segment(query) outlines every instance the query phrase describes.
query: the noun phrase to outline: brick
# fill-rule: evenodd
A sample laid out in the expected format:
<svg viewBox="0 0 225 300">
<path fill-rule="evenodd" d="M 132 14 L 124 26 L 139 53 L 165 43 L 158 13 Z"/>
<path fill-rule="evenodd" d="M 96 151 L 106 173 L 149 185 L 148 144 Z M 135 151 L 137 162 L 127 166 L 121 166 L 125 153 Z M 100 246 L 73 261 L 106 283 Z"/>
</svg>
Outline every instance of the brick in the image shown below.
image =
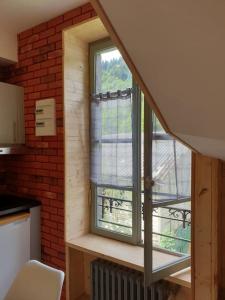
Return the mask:
<svg viewBox="0 0 225 300">
<path fill-rule="evenodd" d="M 62 34 L 63 33 L 59 32 L 54 35 L 48 38 L 48 43 L 53 43 L 62 41 Z"/>
<path fill-rule="evenodd" d="M 87 13 L 85 12 L 93 11 L 93 8 L 91 4 L 89 3 L 88 3 L 82 6 L 82 14 Z"/>
<path fill-rule="evenodd" d="M 90 18 L 91 18 L 91 12 L 87 12 L 87 13 L 81 15 L 74 18 L 73 19 L 73 24 L 76 24 L 86 20 Z"/>
<path fill-rule="evenodd" d="M 43 76 L 41 79 L 41 83 L 48 83 L 54 81 L 55 81 L 55 74 L 48 74 L 50 75 Z"/>
<path fill-rule="evenodd" d="M 91 13 L 91 17 L 97 17 L 98 16 L 96 11 L 92 11 Z"/>
<path fill-rule="evenodd" d="M 35 87 L 34 89 L 34 93 L 32 93 L 29 95 L 29 99 L 37 100 L 40 99 L 40 93 L 36 91 Z"/>
<path fill-rule="evenodd" d="M 54 257 L 57 257 L 57 253 L 58 254 L 56 250 L 46 247 L 45 246 L 44 251 L 45 253 L 49 254 Z"/>
<path fill-rule="evenodd" d="M 55 81 L 48 84 L 49 89 L 58 88 L 62 87 L 62 82 L 60 79 L 59 81 Z"/>
<path fill-rule="evenodd" d="M 43 83 L 40 84 L 35 86 L 34 89 L 35 92 L 39 92 L 45 90 L 47 90 L 48 86 L 47 84 Z"/>
<path fill-rule="evenodd" d="M 64 215 L 65 211 L 64 196 L 64 152 L 63 103 L 63 83 L 62 78 L 63 70 L 62 66 L 63 62 L 62 57 L 63 53 L 62 46 L 62 30 L 75 23 L 82 22 L 93 15 L 95 13 L 90 4 L 87 4 L 62 15 L 32 28 L 18 35 L 19 55 L 19 62 L 11 67 L 4 70 L 4 79 L 8 82 L 20 85 L 25 88 L 24 104 L 25 120 L 26 144 L 30 149 L 29 153 L 20 157 L 10 157 L 6 159 L 7 167 L 7 187 L 9 191 L 21 195 L 29 195 L 41 201 L 42 205 L 41 211 L 42 223 L 41 227 L 42 239 L 42 259 L 50 265 L 65 269 Z M 35 102 L 39 99 L 49 98 L 54 97 L 56 101 L 57 135 L 50 137 L 35 137 Z"/>
<path fill-rule="evenodd" d="M 39 70 L 41 66 L 40 63 L 35 63 L 37 64 L 33 64 L 30 66 L 28 66 L 28 71 L 34 71 Z"/>
<path fill-rule="evenodd" d="M 62 66 L 61 65 L 57 65 L 52 67 L 51 66 L 48 70 L 49 75 L 50 74 L 57 73 L 61 73 L 62 71 Z"/>
<path fill-rule="evenodd" d="M 49 52 L 55 50 L 55 45 L 56 44 L 53 43 L 49 44 L 39 49 L 39 53 L 42 54 L 48 53 Z"/>
<path fill-rule="evenodd" d="M 51 242 L 45 239 L 42 239 L 41 242 L 42 246 L 47 247 L 51 248 L 50 247 L 51 243 L 49 243 Z"/>
<path fill-rule="evenodd" d="M 33 62 L 34 64 L 43 62 L 47 60 L 48 59 L 47 54 L 42 54 L 37 56 L 36 55 L 33 59 Z"/>
<path fill-rule="evenodd" d="M 64 269 L 65 267 L 65 261 L 63 260 L 61 260 L 55 257 L 52 257 L 51 260 L 52 263 L 58 267 Z"/>
<path fill-rule="evenodd" d="M 22 47 L 28 44 L 31 44 L 36 41 L 39 40 L 39 35 L 37 34 L 33 34 L 35 35 L 32 35 L 26 38 L 19 41 L 20 48 L 21 47 Z"/>
<path fill-rule="evenodd" d="M 62 80 L 62 73 L 57 73 L 56 76 L 55 80 L 56 78 L 56 81 Z"/>
<path fill-rule="evenodd" d="M 19 49 L 20 54 L 21 53 L 25 53 L 31 50 L 32 50 L 32 44 L 28 44 L 24 46 L 20 48 Z"/>
<path fill-rule="evenodd" d="M 46 45 L 47 45 L 47 39 L 43 39 L 38 41 L 34 43 L 33 42 L 33 47 L 34 49 L 42 47 Z"/>
<path fill-rule="evenodd" d="M 56 229 L 57 227 L 57 223 L 47 220 L 43 220 L 45 221 L 43 222 L 45 226 L 46 226 L 50 228 Z"/>
<path fill-rule="evenodd" d="M 47 68 L 55 65 L 55 59 L 50 59 L 46 61 L 41 63 L 41 68 Z"/>
<path fill-rule="evenodd" d="M 39 33 L 47 29 L 47 23 L 43 23 L 39 25 L 34 27 L 33 29 L 33 33 Z"/>
<path fill-rule="evenodd" d="M 36 70 L 38 71 L 34 72 L 34 77 L 41 77 L 47 75 L 48 72 L 47 69 L 39 69 L 41 70 Z"/>
<path fill-rule="evenodd" d="M 38 155 L 34 158 L 38 161 L 41 162 L 48 162 L 49 161 L 49 157 L 45 155 Z"/>
<path fill-rule="evenodd" d="M 48 28 L 54 27 L 63 22 L 63 16 L 58 16 L 60 17 L 57 17 L 53 19 L 48 22 Z"/>
<path fill-rule="evenodd" d="M 21 80 L 25 81 L 31 79 L 33 79 L 33 74 L 35 73 L 32 72 L 31 72 L 21 75 Z"/>
<path fill-rule="evenodd" d="M 66 28 L 67 28 L 73 25 L 73 21 L 74 20 L 70 19 L 66 21 L 65 21 L 57 26 L 56 28 L 56 32 L 60 32 Z"/>
<path fill-rule="evenodd" d="M 64 20 L 67 20 L 72 19 L 77 16 L 78 16 L 82 13 L 82 9 L 79 7 L 77 8 L 76 8 L 70 11 L 65 13 L 64 16 Z"/>
<path fill-rule="evenodd" d="M 53 243 L 51 243 L 51 248 L 57 251 L 63 252 L 64 250 L 65 252 L 65 246 L 60 245 Z M 63 233 L 59 233 L 62 235 L 63 235 Z"/>
<path fill-rule="evenodd" d="M 23 60 L 20 65 L 21 67 L 28 66 L 32 65 L 33 63 L 33 62 L 32 58 L 28 58 L 24 60 Z"/>
<path fill-rule="evenodd" d="M 47 38 L 53 35 L 54 33 L 55 35 L 55 28 L 54 27 L 47 30 L 40 33 L 40 39 Z"/>
<path fill-rule="evenodd" d="M 27 58 L 30 58 L 38 55 L 39 54 L 39 50 L 38 49 L 34 49 L 30 51 L 27 53 Z"/>
<path fill-rule="evenodd" d="M 50 59 L 55 58 L 62 57 L 63 54 L 62 49 L 59 49 L 48 53 L 48 58 Z"/>
<path fill-rule="evenodd" d="M 62 49 L 62 43 L 63 42 L 59 41 L 55 43 L 56 47 L 56 50 L 61 49 Z"/>
<path fill-rule="evenodd" d="M 56 89 L 50 89 L 52 90 L 47 89 L 49 90 L 43 91 L 41 93 L 41 97 L 43 98 L 54 97 L 56 95 L 55 90 Z"/>
<path fill-rule="evenodd" d="M 37 78 L 33 79 L 27 81 L 27 86 L 34 86 L 38 84 L 40 84 L 40 78 Z"/>
<path fill-rule="evenodd" d="M 53 192 L 49 192 L 47 191 L 43 193 L 43 196 L 49 199 L 56 199 L 57 198 L 57 194 Z"/>
<path fill-rule="evenodd" d="M 20 40 L 24 39 L 32 35 L 33 33 L 32 27 L 31 29 L 27 29 L 29 30 L 24 31 L 21 33 L 19 33 L 18 38 Z"/>
<path fill-rule="evenodd" d="M 27 94 L 34 92 L 34 87 L 32 86 L 28 87 L 25 87 L 24 89 L 24 93 Z M 25 112 L 26 114 L 26 111 Z"/>
</svg>

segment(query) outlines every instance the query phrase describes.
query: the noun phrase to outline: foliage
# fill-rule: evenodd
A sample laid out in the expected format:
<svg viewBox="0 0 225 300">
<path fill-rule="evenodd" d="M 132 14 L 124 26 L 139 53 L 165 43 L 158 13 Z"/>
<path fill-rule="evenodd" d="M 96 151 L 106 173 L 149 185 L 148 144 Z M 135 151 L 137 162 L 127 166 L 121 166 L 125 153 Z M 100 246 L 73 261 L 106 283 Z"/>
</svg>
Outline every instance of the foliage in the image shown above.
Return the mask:
<svg viewBox="0 0 225 300">
<path fill-rule="evenodd" d="M 160 239 L 160 247 L 161 247 L 170 251 L 173 251 L 183 253 L 189 253 L 189 243 L 185 241 L 182 241 L 174 239 L 170 237 L 166 237 L 162 236 Z M 163 232 L 164 235 L 173 236 L 179 238 L 183 238 L 189 240 L 190 240 L 190 236 L 191 234 L 190 230 L 190 226 L 186 226 L 184 229 L 182 225 L 180 225 L 172 234 L 170 230 L 165 230 L 167 231 Z"/>
<path fill-rule="evenodd" d="M 109 61 L 101 61 L 101 77 L 100 83 L 101 81 L 101 86 L 99 90 L 100 92 L 104 93 L 108 91 L 112 91 L 123 90 L 132 87 L 132 76 L 125 62 L 122 57 L 118 58 L 115 58 Z"/>
</svg>

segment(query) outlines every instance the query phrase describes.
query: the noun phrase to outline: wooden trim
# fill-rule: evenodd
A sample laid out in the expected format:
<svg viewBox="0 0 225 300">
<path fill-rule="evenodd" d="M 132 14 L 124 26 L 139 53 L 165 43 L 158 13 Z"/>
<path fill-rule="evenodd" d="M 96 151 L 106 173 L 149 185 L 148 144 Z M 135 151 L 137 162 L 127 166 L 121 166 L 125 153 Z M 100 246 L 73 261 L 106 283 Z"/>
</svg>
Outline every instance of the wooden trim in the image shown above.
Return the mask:
<svg viewBox="0 0 225 300">
<path fill-rule="evenodd" d="M 24 219 L 28 219 L 30 217 L 30 213 L 26 212 L 22 212 L 24 213 L 20 213 L 13 215 L 11 215 L 3 217 L 0 218 L 0 226 L 8 224 L 14 222 L 19 221 Z"/>
<path fill-rule="evenodd" d="M 192 155 L 192 167 L 191 186 L 191 200 L 192 198 L 191 205 L 191 219 L 192 217 L 191 224 L 191 257 L 192 261 L 191 266 L 191 274 L 192 290 L 191 292 L 193 300 L 195 299 L 195 273 L 194 254 L 194 246 L 195 232 L 194 228 L 195 226 L 195 218 L 194 201 L 195 183 L 195 174 L 194 172 L 196 164 L 195 163 L 196 157 L 193 152 Z"/>
<path fill-rule="evenodd" d="M 218 275 L 219 269 L 218 262 L 219 246 L 218 248 L 219 234 L 219 204 L 221 196 L 221 189 L 222 167 L 222 163 L 221 161 L 217 159 L 216 161 L 215 158 L 212 162 L 212 188 L 213 186 L 212 193 L 212 208 L 211 212 L 212 228 L 212 269 L 211 280 L 212 284 L 211 288 L 212 292 L 212 298 L 213 300 L 217 300 L 218 298 Z"/>
<path fill-rule="evenodd" d="M 136 67 L 127 51 L 125 46 L 122 42 L 119 36 L 113 26 L 106 13 L 99 0 L 90 0 L 91 3 L 104 25 L 107 30 L 109 33 L 110 37 L 121 53 L 125 61 L 129 68 L 137 83 L 140 87 L 144 94 L 147 101 L 159 120 L 165 131 L 183 144 L 188 147 L 193 151 L 197 153 L 198 153 L 198 151 L 174 134 L 170 129 L 168 125 L 156 103 L 156 102 L 151 93 L 145 84 L 145 83 L 141 75 Z"/>
<path fill-rule="evenodd" d="M 88 234 L 67 242 L 67 247 L 90 255 L 96 257 L 108 260 L 138 271 L 144 272 L 144 251 L 142 247 L 129 244 L 108 238 L 103 237 L 92 234 Z M 178 272 L 167 277 L 166 280 L 189 288 L 191 287 L 191 272 L 190 267 L 186 269 Z M 158 257 L 159 264 L 161 264 L 163 260 L 166 261 L 171 259 L 171 255 L 163 253 L 164 252 L 154 251 L 155 258 Z"/>
<path fill-rule="evenodd" d="M 197 300 L 201 299 L 208 300 L 218 300 L 218 205 L 220 197 L 221 164 L 221 163 L 218 159 L 214 159 L 197 154 L 193 154 L 193 167 L 192 174 L 194 185 L 193 183 L 192 197 L 193 201 L 192 212 L 192 226 L 193 230 L 192 243 L 192 276 L 193 296 L 193 300 Z"/>
<path fill-rule="evenodd" d="M 164 280 L 166 280 L 168 281 L 176 284 L 190 289 L 192 288 L 191 280 L 191 268 L 189 267 L 171 275 Z"/>
</svg>

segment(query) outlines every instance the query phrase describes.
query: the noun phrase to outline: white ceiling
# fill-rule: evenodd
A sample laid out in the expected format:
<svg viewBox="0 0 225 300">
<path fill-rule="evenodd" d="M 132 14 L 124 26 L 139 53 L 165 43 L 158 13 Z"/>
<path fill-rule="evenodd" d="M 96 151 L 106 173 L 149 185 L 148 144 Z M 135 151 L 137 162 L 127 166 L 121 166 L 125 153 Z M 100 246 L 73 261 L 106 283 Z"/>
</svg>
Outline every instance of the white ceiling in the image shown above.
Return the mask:
<svg viewBox="0 0 225 300">
<path fill-rule="evenodd" d="M 50 20 L 50 19 L 60 15 L 65 12 L 77 7 L 83 4 L 89 2 L 86 0 L 0 0 L 0 28 L 4 28 L 8 32 L 14 33 L 18 33 L 41 23 Z"/>
<path fill-rule="evenodd" d="M 220 158 L 225 160 L 225 37 L 225 1 L 205 0 L 172 0 L 168 1 L 158 0 L 99 0 L 117 33 L 157 104 L 171 131 L 200 152 L 207 155 Z"/>
</svg>

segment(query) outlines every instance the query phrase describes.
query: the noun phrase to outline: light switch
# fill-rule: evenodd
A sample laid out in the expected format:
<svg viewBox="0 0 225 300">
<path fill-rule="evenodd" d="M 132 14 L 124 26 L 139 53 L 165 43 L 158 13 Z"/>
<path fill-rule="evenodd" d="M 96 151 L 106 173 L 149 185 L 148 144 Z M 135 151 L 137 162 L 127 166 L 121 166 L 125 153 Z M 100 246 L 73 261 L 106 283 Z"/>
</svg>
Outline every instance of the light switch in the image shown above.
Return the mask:
<svg viewBox="0 0 225 300">
<path fill-rule="evenodd" d="M 55 103 L 55 99 L 51 98 L 53 99 L 45 99 L 36 101 L 36 106 L 35 117 L 36 121 L 35 125 L 36 131 L 36 136 L 51 136 L 56 135 L 56 120 Z"/>
</svg>

